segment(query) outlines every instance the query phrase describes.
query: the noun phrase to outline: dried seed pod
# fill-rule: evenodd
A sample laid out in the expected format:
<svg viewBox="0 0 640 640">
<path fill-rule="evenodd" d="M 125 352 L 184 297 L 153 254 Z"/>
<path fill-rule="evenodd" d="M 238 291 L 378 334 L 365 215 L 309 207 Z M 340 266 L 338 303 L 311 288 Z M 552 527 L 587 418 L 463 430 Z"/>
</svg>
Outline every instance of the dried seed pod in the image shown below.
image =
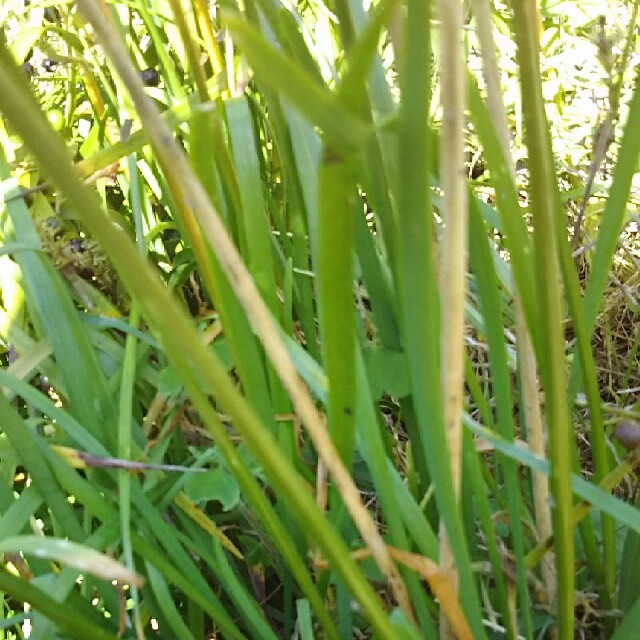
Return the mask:
<svg viewBox="0 0 640 640">
<path fill-rule="evenodd" d="M 633 422 L 626 419 L 618 424 L 615 431 L 615 435 L 619 442 L 628 450 L 634 450 L 640 446 L 640 423 Z"/>
</svg>

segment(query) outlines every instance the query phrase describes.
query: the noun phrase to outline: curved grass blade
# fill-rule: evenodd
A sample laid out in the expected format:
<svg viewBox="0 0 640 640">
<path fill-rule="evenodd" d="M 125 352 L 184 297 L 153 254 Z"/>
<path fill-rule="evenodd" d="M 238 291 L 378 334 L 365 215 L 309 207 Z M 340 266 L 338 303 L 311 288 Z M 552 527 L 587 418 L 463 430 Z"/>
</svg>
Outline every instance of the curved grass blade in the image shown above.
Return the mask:
<svg viewBox="0 0 640 640">
<path fill-rule="evenodd" d="M 8 537 L 0 542 L 0 553 L 20 553 L 55 560 L 80 571 L 90 573 L 107 581 L 116 581 L 140 586 L 145 582 L 141 575 L 132 572 L 112 558 L 89 547 L 63 539 L 31 535 Z"/>
</svg>

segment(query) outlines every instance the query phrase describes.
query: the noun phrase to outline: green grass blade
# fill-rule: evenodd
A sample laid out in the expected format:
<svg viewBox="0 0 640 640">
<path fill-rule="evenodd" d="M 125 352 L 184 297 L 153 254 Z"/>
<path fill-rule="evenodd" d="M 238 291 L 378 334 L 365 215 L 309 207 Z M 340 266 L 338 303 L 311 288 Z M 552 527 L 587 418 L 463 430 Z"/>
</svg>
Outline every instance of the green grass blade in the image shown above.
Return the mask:
<svg viewBox="0 0 640 640">
<path fill-rule="evenodd" d="M 313 627 L 310 608 L 308 601 L 302 599 L 296 600 L 297 625 L 300 635 L 301 640 L 314 640 Z"/>
<path fill-rule="evenodd" d="M 64 534 L 73 540 L 79 541 L 86 537 L 76 517 L 74 512 L 53 476 L 47 463 L 38 450 L 35 440 L 40 437 L 30 430 L 20 416 L 3 395 L 0 394 L 0 414 L 4 432 L 20 457 L 23 465 L 30 473 L 33 483 L 42 496 Z"/>
<path fill-rule="evenodd" d="M 638 626 L 640 623 L 640 598 L 635 601 L 635 603 L 626 614 L 621 624 L 612 636 L 612 640 L 634 640 L 637 634 Z"/>
<path fill-rule="evenodd" d="M 117 635 L 116 630 L 111 631 L 92 622 L 83 615 L 76 611 L 73 617 L 68 616 L 65 607 L 61 607 L 60 603 L 35 586 L 0 569 L 0 590 L 17 600 L 29 603 L 33 609 L 43 614 L 70 637 L 79 640 L 116 640 L 121 636 Z M 132 636 L 125 636 L 126 639 Z"/>
<path fill-rule="evenodd" d="M 404 487 L 399 475 L 387 456 L 379 422 L 373 408 L 374 407 L 365 370 L 364 359 L 360 348 L 356 351 L 357 403 L 357 429 L 358 449 L 364 457 L 371 474 L 382 512 L 387 522 L 389 543 L 395 547 L 404 550 L 409 550 L 409 539 L 406 530 L 407 526 L 406 517 L 412 509 L 420 511 L 409 495 L 404 496 L 410 503 L 403 506 L 398 498 L 394 489 L 394 480 Z M 403 575 L 418 621 L 427 636 L 435 635 L 435 630 L 429 614 L 429 607 L 422 587 L 416 575 L 404 570 Z M 437 555 L 437 538 L 423 518 L 417 537 L 428 551 L 427 557 L 434 559 Z M 415 528 L 411 533 L 416 534 Z"/>
<path fill-rule="evenodd" d="M 471 117 L 477 130 L 491 175 L 496 197 L 496 211 L 499 217 L 500 230 L 504 235 L 505 243 L 509 251 L 511 268 L 516 287 L 520 291 L 527 291 L 536 286 L 533 273 L 531 241 L 519 203 L 518 196 L 510 171 L 488 110 L 482 99 L 476 82 L 470 78 L 468 87 Z M 535 295 L 522 296 L 523 308 L 532 340 L 536 345 L 538 328 L 537 316 L 538 310 L 533 303 Z"/>
<path fill-rule="evenodd" d="M 278 316 L 278 304 L 276 296 L 276 286 L 273 268 L 270 232 L 257 153 L 258 149 L 253 129 L 253 119 L 246 98 L 225 101 L 224 105 L 238 184 L 243 185 L 240 190 L 241 218 L 237 224 L 243 228 L 247 246 L 247 253 L 244 258 L 262 296 L 274 316 Z"/>
<path fill-rule="evenodd" d="M 401 76 L 402 101 L 399 128 L 400 175 L 397 188 L 398 210 L 402 217 L 399 221 L 399 245 L 396 249 L 398 262 L 397 274 L 405 348 L 409 363 L 413 399 L 422 439 L 422 451 L 416 452 L 425 458 L 435 483 L 437 503 L 445 525 L 460 577 L 460 599 L 476 638 L 485 638 L 477 595 L 470 569 L 470 562 L 454 491 L 449 456 L 442 453 L 448 451 L 443 422 L 440 386 L 439 309 L 437 285 L 434 272 L 433 237 L 430 216 L 429 168 L 430 164 L 427 127 L 425 116 L 428 110 L 430 88 L 428 75 L 424 73 L 430 64 L 430 45 L 428 37 L 430 10 L 428 3 L 418 0 L 408 2 L 406 45 Z"/>
<path fill-rule="evenodd" d="M 276 636 L 270 626 L 258 602 L 252 597 L 235 570 L 218 540 L 204 535 L 202 531 L 197 531 L 194 523 L 188 522 L 184 516 L 180 514 L 180 519 L 189 536 L 180 536 L 187 548 L 207 562 L 215 574 L 221 585 L 235 605 L 242 618 L 244 624 L 248 629 L 249 637 L 264 640 L 276 640 Z"/>
<path fill-rule="evenodd" d="M 489 361 L 491 368 L 492 387 L 496 406 L 496 420 L 499 432 L 506 440 L 513 440 L 515 436 L 515 427 L 512 412 L 514 404 L 511 392 L 511 375 L 508 367 L 501 310 L 501 303 L 498 282 L 493 265 L 493 258 L 488 242 L 488 235 L 479 211 L 472 204 L 470 218 L 470 235 L 474 240 L 470 247 L 471 260 L 476 278 L 481 310 L 484 320 L 489 350 Z M 521 523 L 523 518 L 521 499 L 521 488 L 518 479 L 516 465 L 508 458 L 502 460 L 511 524 L 511 534 L 514 551 L 520 601 L 520 608 L 526 637 L 532 638 L 533 634 L 524 558 L 524 547 Z"/>
<path fill-rule="evenodd" d="M 168 586 L 162 575 L 150 562 L 145 563 L 146 573 L 149 579 L 150 587 L 159 606 L 163 617 L 172 631 L 175 637 L 182 638 L 186 640 L 195 640 L 190 630 L 184 622 L 175 605 Z"/>
<path fill-rule="evenodd" d="M 602 489 L 574 475 L 570 475 L 570 490 L 578 497 L 586 503 L 610 515 L 620 523 L 640 532 L 640 512 L 630 505 L 613 496 Z M 473 421 L 470 417 L 465 415 L 465 425 L 473 433 L 493 445 L 495 449 L 533 470 L 550 475 L 550 462 L 538 457 L 516 443 L 509 443 L 493 431 L 487 429 Z M 630 467 L 624 464 L 616 472 L 614 480 L 619 482 Z M 570 515 L 573 528 L 573 511 Z"/>
<path fill-rule="evenodd" d="M 322 129 L 329 141 L 334 142 L 341 147 L 357 148 L 369 134 L 370 130 L 362 120 L 343 107 L 335 95 L 300 68 L 294 61 L 280 53 L 251 25 L 237 17 L 228 15 L 225 19 L 225 24 L 262 81 L 270 87 L 274 88 L 304 115 L 316 125 Z"/>
<path fill-rule="evenodd" d="M 52 559 L 84 572 L 88 572 L 100 577 L 105 580 L 141 584 L 142 580 L 141 576 L 130 571 L 113 559 L 86 546 L 63 539 L 31 535 L 24 535 L 6 538 L 0 542 L 0 553 L 19 553 L 28 555 L 32 554 L 39 558 Z"/>
<path fill-rule="evenodd" d="M 514 3 L 514 31 L 519 65 L 525 132 L 525 143 L 529 156 L 530 184 L 529 193 L 534 229 L 533 235 L 537 290 L 540 311 L 538 339 L 529 325 L 536 351 L 545 397 L 547 423 L 549 427 L 549 451 L 551 466 L 550 486 L 554 502 L 552 518 L 556 547 L 556 566 L 558 578 L 558 632 L 561 637 L 572 637 L 574 626 L 575 553 L 571 511 L 570 468 L 566 461 L 567 452 L 571 450 L 573 433 L 566 395 L 567 381 L 564 350 L 562 293 L 558 279 L 560 239 L 556 236 L 561 222 L 564 218 L 557 185 L 548 124 L 545 113 L 540 79 L 538 17 L 535 4 Z M 524 309 L 530 290 L 519 290 Z"/>
<path fill-rule="evenodd" d="M 329 146 L 324 152 L 318 184 L 319 199 L 318 256 L 317 272 L 318 292 L 318 312 L 324 367 L 329 383 L 328 410 L 328 425 L 333 441 L 347 468 L 351 468 L 355 443 L 355 331 L 353 319 L 353 278 L 354 198 L 352 159 L 342 157 Z"/>
<path fill-rule="evenodd" d="M 618 240 L 627 206 L 632 180 L 637 170 L 637 160 L 640 155 L 640 131 L 636 125 L 640 118 L 640 86 L 636 80 L 618 157 L 614 172 L 613 180 L 605 208 L 602 214 L 602 224 L 599 230 L 591 267 L 591 274 L 584 297 L 585 323 L 589 333 L 593 328 L 607 280 L 609 276 L 609 270 Z"/>
<path fill-rule="evenodd" d="M 24 528 L 29 522 L 29 520 L 42 504 L 43 499 L 35 487 L 31 486 L 22 492 L 18 498 L 4 511 L 0 521 L 0 540 L 12 535 L 16 535 L 22 532 Z"/>
</svg>

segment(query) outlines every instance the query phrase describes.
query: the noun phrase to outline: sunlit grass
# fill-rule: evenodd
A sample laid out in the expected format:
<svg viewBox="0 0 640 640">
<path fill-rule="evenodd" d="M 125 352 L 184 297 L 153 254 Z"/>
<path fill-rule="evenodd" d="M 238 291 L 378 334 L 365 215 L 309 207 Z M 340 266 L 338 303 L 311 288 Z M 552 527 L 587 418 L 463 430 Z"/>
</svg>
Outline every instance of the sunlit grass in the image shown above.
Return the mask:
<svg viewBox="0 0 640 640">
<path fill-rule="evenodd" d="M 54 7 L 8 2 L 0 9 L 7 42 L 0 47 L 0 177 L 5 204 L 0 217 L 0 330 L 3 364 L 0 374 L 0 540 L 9 539 L 1 580 L 8 627 L 21 625 L 23 602 L 32 608 L 31 637 L 124 638 L 162 637 L 289 638 L 539 637 L 554 626 L 563 639 L 599 620 L 592 637 L 633 637 L 640 585 L 629 570 L 640 531 L 640 516 L 616 488 L 638 462 L 610 437 L 618 421 L 637 421 L 638 301 L 633 291 L 638 252 L 628 220 L 640 142 L 640 97 L 631 80 L 637 37 L 620 11 L 599 22 L 596 11 L 565 1 L 538 14 L 500 8 L 485 16 L 498 52 L 494 86 L 487 70 L 494 64 L 476 33 L 482 2 L 448 34 L 468 46 L 468 74 L 455 92 L 437 6 L 420 0 L 383 0 L 364 10 L 358 3 L 262 2 L 215 6 L 135 2 L 101 8 L 88 1 Z M 606 120 L 615 138 L 600 157 L 592 133 Z M 104 573 L 118 564 L 118 584 Z M 78 554 L 64 557 L 65 539 Z"/>
</svg>

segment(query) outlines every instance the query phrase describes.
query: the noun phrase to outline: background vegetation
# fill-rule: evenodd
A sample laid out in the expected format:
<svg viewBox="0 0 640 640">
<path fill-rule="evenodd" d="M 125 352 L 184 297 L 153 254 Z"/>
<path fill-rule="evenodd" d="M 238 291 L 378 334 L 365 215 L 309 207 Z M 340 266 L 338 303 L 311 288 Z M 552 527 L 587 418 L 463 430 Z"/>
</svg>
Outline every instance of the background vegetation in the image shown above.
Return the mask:
<svg viewBox="0 0 640 640">
<path fill-rule="evenodd" d="M 58 3 L 8 0 L 0 7 L 0 181 L 4 202 L 0 215 L 0 525 L 2 632 L 6 638 L 454 638 L 634 638 L 640 619 L 639 524 L 634 470 L 640 458 L 638 159 L 640 145 L 637 2 L 431 3 L 421 0 L 333 0 L 157 1 Z"/>
</svg>

